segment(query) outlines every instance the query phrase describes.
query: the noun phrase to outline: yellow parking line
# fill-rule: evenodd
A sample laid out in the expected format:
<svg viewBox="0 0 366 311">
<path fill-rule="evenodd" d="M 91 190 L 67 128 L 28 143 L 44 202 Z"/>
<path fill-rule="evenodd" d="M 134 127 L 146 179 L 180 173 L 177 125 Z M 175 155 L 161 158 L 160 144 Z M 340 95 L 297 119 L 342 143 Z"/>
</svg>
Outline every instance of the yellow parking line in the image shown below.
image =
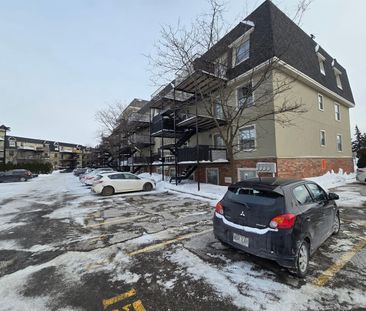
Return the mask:
<svg viewBox="0 0 366 311">
<path fill-rule="evenodd" d="M 132 289 L 126 292 L 111 298 L 107 299 L 103 299 L 102 304 L 103 302 L 104 309 L 105 309 L 109 306 L 125 299 L 133 296 L 136 295 L 136 290 L 134 289 Z"/>
<path fill-rule="evenodd" d="M 189 238 L 205 234 L 205 233 L 212 232 L 212 229 L 208 229 L 200 232 L 197 232 L 184 235 L 171 240 L 167 240 L 167 241 L 151 245 L 138 250 L 132 252 L 127 255 L 133 257 L 134 256 L 143 253 L 152 251 L 156 249 L 161 248 L 167 245 L 169 245 L 182 240 L 189 239 Z"/>
<path fill-rule="evenodd" d="M 138 215 L 140 216 L 136 216 L 125 218 L 119 218 L 114 220 L 108 221 L 103 222 L 91 225 L 86 226 L 85 228 L 91 228 L 98 227 L 104 225 L 119 223 L 127 222 L 131 220 L 134 220 L 146 217 L 149 215 Z"/>
<path fill-rule="evenodd" d="M 133 307 L 135 311 L 146 311 L 146 310 L 143 305 L 141 300 L 136 300 L 138 301 L 133 302 Z"/>
<path fill-rule="evenodd" d="M 319 276 L 314 280 L 313 284 L 317 286 L 321 287 L 327 284 L 329 280 L 347 264 L 356 254 L 366 246 L 366 237 L 364 237 L 361 241 L 353 246 L 351 250 L 346 253 L 337 261 Z"/>
</svg>

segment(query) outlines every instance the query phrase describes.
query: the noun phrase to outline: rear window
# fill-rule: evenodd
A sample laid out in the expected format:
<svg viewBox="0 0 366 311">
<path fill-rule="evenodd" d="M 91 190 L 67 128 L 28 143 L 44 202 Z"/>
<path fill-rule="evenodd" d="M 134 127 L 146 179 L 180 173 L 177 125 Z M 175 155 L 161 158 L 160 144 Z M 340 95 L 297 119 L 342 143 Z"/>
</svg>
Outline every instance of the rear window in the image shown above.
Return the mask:
<svg viewBox="0 0 366 311">
<path fill-rule="evenodd" d="M 274 192 L 268 191 L 258 190 L 251 188 L 233 187 L 229 187 L 228 191 L 226 194 L 226 198 L 235 202 L 242 204 L 269 206 L 275 205 L 278 199 L 282 199 L 284 197 L 279 194 Z"/>
</svg>

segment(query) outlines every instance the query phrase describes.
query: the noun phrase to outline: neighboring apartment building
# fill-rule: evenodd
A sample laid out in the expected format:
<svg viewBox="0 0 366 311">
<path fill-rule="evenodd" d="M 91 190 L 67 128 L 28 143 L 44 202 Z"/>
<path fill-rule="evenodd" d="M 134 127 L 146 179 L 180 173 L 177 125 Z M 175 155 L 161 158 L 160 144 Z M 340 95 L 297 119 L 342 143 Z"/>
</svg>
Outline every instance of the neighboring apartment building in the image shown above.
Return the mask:
<svg viewBox="0 0 366 311">
<path fill-rule="evenodd" d="M 347 172 L 353 171 L 349 113 L 349 109 L 355 105 L 346 70 L 311 37 L 304 32 L 269 0 L 267 0 L 208 51 L 194 62 L 192 71 L 180 75 L 170 84 L 154 93 L 151 100 L 142 107 L 143 116 L 150 109 L 149 124 L 136 129 L 136 134 L 145 132 L 149 129 L 150 139 L 145 147 L 139 149 L 144 159 L 137 159 L 135 151 L 129 154 L 128 164 L 136 170 L 164 172 L 166 175 L 191 176 L 200 181 L 226 185 L 232 181 L 225 146 L 218 132 L 217 124 L 226 127 L 225 119 L 220 117 L 221 112 L 220 106 L 214 107 L 216 116 L 208 115 L 204 106 L 205 98 L 211 97 L 223 83 L 232 93 L 228 101 L 230 107 L 239 107 L 244 102 L 248 105 L 247 113 L 254 113 L 256 109 L 265 109 L 261 104 L 265 93 L 268 107 L 279 107 L 286 101 L 290 103 L 301 102 L 305 112 L 294 117 L 291 127 L 283 127 L 278 116 L 244 125 L 238 132 L 237 138 L 239 151 L 235 155 L 233 160 L 238 181 L 250 177 L 270 175 L 299 178 L 323 174 L 325 171 L 343 169 Z M 266 81 L 253 91 L 253 86 L 270 62 L 277 64 L 266 76 Z M 276 94 L 275 91 L 283 81 L 292 81 L 289 88 Z M 200 96 L 197 96 L 197 84 L 199 88 Z"/>
<path fill-rule="evenodd" d="M 89 151 L 86 147 L 79 145 L 60 142 L 36 139 L 22 137 L 12 136 L 8 134 L 6 138 L 5 146 L 6 148 L 6 163 L 20 164 L 27 163 L 43 162 L 44 163 L 51 163 L 54 169 L 59 169 L 81 167 L 85 165 Z"/>
</svg>

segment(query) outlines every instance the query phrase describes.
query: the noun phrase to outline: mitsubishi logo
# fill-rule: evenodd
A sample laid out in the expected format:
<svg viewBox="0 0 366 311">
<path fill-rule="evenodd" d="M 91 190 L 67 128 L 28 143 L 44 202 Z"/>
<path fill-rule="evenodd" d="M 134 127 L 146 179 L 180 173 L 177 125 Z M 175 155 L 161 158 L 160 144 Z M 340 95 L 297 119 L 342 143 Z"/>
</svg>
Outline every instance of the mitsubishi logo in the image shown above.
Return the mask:
<svg viewBox="0 0 366 311">
<path fill-rule="evenodd" d="M 240 215 L 241 217 L 245 217 L 245 215 L 244 211 L 241 211 Z"/>
</svg>

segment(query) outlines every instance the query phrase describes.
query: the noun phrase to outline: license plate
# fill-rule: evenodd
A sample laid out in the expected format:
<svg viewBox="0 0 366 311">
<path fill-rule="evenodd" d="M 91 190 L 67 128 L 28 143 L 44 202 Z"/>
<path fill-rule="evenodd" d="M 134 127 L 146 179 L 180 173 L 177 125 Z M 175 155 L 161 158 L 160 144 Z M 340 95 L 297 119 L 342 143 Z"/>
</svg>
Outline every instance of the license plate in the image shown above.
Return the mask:
<svg viewBox="0 0 366 311">
<path fill-rule="evenodd" d="M 248 247 L 249 245 L 249 238 L 235 233 L 233 233 L 233 242 L 234 242 L 243 246 Z"/>
</svg>

